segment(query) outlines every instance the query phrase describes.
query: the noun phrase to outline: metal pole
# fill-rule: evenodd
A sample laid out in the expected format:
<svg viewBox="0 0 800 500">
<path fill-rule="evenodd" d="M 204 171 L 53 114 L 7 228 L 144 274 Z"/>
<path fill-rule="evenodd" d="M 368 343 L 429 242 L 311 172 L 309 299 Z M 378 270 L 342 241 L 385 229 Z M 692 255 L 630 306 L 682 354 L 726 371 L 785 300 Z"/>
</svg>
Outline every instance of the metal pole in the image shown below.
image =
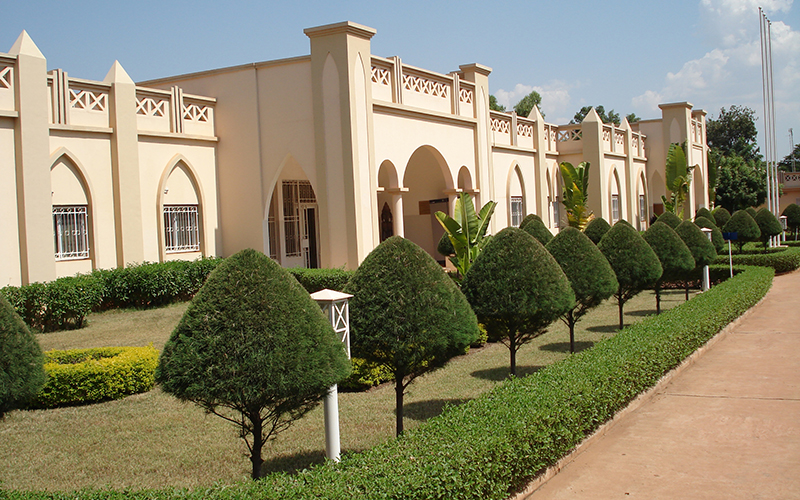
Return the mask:
<svg viewBox="0 0 800 500">
<path fill-rule="evenodd" d="M 330 388 L 324 400 L 324 423 L 325 431 L 326 453 L 327 457 L 337 463 L 340 459 L 341 452 L 340 443 L 339 416 L 338 403 L 338 386 L 333 384 Z"/>
<path fill-rule="evenodd" d="M 703 276 L 702 291 L 704 292 L 710 289 L 710 279 L 709 266 L 705 265 L 703 269 Z M 712 241 L 712 230 L 707 228 L 700 228 L 707 237 L 709 241 Z"/>
<path fill-rule="evenodd" d="M 728 240 L 729 248 L 729 253 L 730 271 L 730 275 L 731 279 L 733 277 L 732 262 L 731 241 L 729 240 Z"/>
</svg>

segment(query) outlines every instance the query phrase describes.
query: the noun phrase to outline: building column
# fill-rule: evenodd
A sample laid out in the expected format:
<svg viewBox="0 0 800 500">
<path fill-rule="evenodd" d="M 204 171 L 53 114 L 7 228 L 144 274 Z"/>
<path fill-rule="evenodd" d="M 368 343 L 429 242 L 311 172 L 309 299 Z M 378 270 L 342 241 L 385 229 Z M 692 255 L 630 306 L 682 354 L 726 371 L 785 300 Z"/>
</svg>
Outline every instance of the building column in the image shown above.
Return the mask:
<svg viewBox="0 0 800 500">
<path fill-rule="evenodd" d="M 604 149 L 602 136 L 603 130 L 603 122 L 593 107 L 581 124 L 583 151 L 583 160 L 590 163 L 590 173 L 588 195 L 589 208 L 596 216 L 600 216 L 610 223 L 612 219 L 610 199 L 607 195 L 606 182 L 605 182 L 607 174 L 604 163 Z"/>
<path fill-rule="evenodd" d="M 477 205 L 484 206 L 488 201 L 496 200 L 497 196 L 494 185 L 494 173 L 491 150 L 491 130 L 489 112 L 489 96 L 488 75 L 493 71 L 490 67 L 475 63 L 460 66 L 461 78 L 475 84 L 475 93 L 474 106 L 477 122 L 475 138 L 476 167 L 475 188 L 480 191 L 480 199 L 475 199 Z M 498 217 L 491 217 L 489 232 L 493 234 L 505 225 L 498 222 Z"/>
<path fill-rule="evenodd" d="M 396 194 L 391 194 L 392 210 L 394 215 L 393 220 L 393 231 L 395 235 L 404 237 L 404 211 L 402 193 L 399 189 Z M 407 193 L 408 189 L 404 188 Z"/>
</svg>

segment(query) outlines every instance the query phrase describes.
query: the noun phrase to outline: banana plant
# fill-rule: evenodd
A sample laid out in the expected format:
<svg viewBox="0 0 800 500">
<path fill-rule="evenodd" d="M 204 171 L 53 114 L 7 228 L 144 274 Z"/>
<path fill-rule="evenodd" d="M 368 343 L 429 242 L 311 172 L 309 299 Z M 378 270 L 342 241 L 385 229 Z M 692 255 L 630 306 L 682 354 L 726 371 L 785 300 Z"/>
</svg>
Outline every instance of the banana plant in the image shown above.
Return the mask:
<svg viewBox="0 0 800 500">
<path fill-rule="evenodd" d="M 454 248 L 455 257 L 449 259 L 456 268 L 461 278 L 465 275 L 485 244 L 490 239 L 486 235 L 491 217 L 498 203 L 489 200 L 476 215 L 474 203 L 470 195 L 462 192 L 455 203 L 454 218 L 438 210 L 435 216 L 446 232 Z"/>
<path fill-rule="evenodd" d="M 581 162 L 576 168 L 570 162 L 562 162 L 559 166 L 563 182 L 562 195 L 562 203 L 566 209 L 569 226 L 584 230 L 587 224 L 594 218 L 594 214 L 588 208 L 589 167 L 590 169 L 590 162 Z"/>
<path fill-rule="evenodd" d="M 665 175 L 667 188 L 670 192 L 670 199 L 662 195 L 662 202 L 666 210 L 672 212 L 683 220 L 684 203 L 689 193 L 691 182 L 690 172 L 697 166 L 688 167 L 683 147 L 677 143 L 672 143 L 669 148 L 666 161 Z"/>
</svg>

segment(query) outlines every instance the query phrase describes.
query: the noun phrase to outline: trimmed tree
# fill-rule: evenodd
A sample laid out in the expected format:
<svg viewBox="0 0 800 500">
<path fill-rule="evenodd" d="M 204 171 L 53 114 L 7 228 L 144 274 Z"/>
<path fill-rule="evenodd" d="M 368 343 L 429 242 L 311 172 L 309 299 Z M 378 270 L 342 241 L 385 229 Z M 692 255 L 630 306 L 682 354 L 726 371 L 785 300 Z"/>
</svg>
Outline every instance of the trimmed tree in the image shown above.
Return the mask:
<svg viewBox="0 0 800 500">
<path fill-rule="evenodd" d="M 745 210 L 755 221 L 756 215 L 757 217 L 757 212 L 755 208 L 751 206 L 749 206 L 745 208 Z"/>
<path fill-rule="evenodd" d="M 43 367 L 44 358 L 37 339 L 6 299 L 4 295 L 0 292 L 0 420 L 4 417 L 5 413 L 15 409 L 24 408 L 36 396 L 46 380 L 46 374 Z"/>
<path fill-rule="evenodd" d="M 530 222 L 534 220 L 538 220 L 539 222 L 543 222 L 541 217 L 539 215 L 535 214 L 527 214 L 523 219 L 520 224 L 519 228 L 524 229 Z"/>
<path fill-rule="evenodd" d="M 725 207 L 720 206 L 715 208 L 712 212 L 713 217 L 713 221 L 718 228 L 722 229 L 731 218 L 731 214 Z"/>
<path fill-rule="evenodd" d="M 567 278 L 574 293 L 576 302 L 574 307 L 561 316 L 562 321 L 568 326 L 570 335 L 570 352 L 575 353 L 575 339 L 574 332 L 576 324 L 583 315 L 606 299 L 613 295 L 619 286 L 614 272 L 607 260 L 592 241 L 585 234 L 573 227 L 567 227 L 562 230 L 547 244 L 546 248 L 559 264 Z"/>
<path fill-rule="evenodd" d="M 757 211 L 755 219 L 761 233 L 760 239 L 764 246 L 764 253 L 766 253 L 770 238 L 780 235 L 783 231 L 782 225 L 772 212 L 765 207 L 763 207 Z"/>
<path fill-rule="evenodd" d="M 442 366 L 453 356 L 461 353 L 478 338 L 478 324 L 469 304 L 454 282 L 424 250 L 412 242 L 399 236 L 393 236 L 384 241 L 367 256 L 352 276 L 344 291 L 354 296 L 350 301 L 350 310 L 353 356 L 384 366 L 394 375 L 396 400 L 397 436 L 403 432 L 403 396 L 409 384 L 418 376 Z"/>
<path fill-rule="evenodd" d="M 712 219 L 708 219 L 699 215 L 694 222 L 699 228 L 707 228 L 712 230 L 712 237 L 711 242 L 718 254 L 723 253 L 725 246 L 725 241 L 719 228 L 714 223 Z"/>
<path fill-rule="evenodd" d="M 657 218 L 657 222 L 661 222 L 665 224 L 674 230 L 676 228 L 681 224 L 682 220 L 678 216 L 671 212 L 665 212 Z"/>
<path fill-rule="evenodd" d="M 524 231 L 514 228 L 504 228 L 486 246 L 464 279 L 462 289 L 481 323 L 485 324 L 491 335 L 501 339 L 510 350 L 510 375 L 516 375 L 516 354 L 520 347 L 545 332 L 547 326 L 575 306 L 575 298 L 566 276 L 557 262 L 537 240 Z"/>
<path fill-rule="evenodd" d="M 540 218 L 532 218 L 524 227 L 520 226 L 520 228 L 535 238 L 545 247 L 553 238 L 553 234 L 544 224 Z"/>
<path fill-rule="evenodd" d="M 662 269 L 662 276 L 655 282 L 656 313 L 660 315 L 660 291 L 665 281 L 677 279 L 683 277 L 695 268 L 695 262 L 689 249 L 675 231 L 666 224 L 657 222 L 645 232 L 643 237 L 658 256 Z"/>
<path fill-rule="evenodd" d="M 445 257 L 449 257 L 452 261 L 455 257 L 455 250 L 447 232 L 444 232 L 441 237 L 437 245 L 437 252 L 441 255 Z"/>
<path fill-rule="evenodd" d="M 737 210 L 731 217 L 722 229 L 722 233 L 737 233 L 737 239 L 735 242 L 738 248 L 738 253 L 742 252 L 744 244 L 750 241 L 758 241 L 761 235 L 758 225 L 746 210 Z"/>
<path fill-rule="evenodd" d="M 709 219 L 713 219 L 713 216 L 711 212 L 707 208 L 703 207 L 702 207 L 697 210 L 695 214 L 695 218 L 698 217 L 705 217 Z"/>
<path fill-rule="evenodd" d="M 782 215 L 787 216 L 787 226 L 794 232 L 795 240 L 797 240 L 798 232 L 798 228 L 800 228 L 800 205 L 792 203 L 784 209 Z"/>
<path fill-rule="evenodd" d="M 605 219 L 601 217 L 598 217 L 591 220 L 586 226 L 584 230 L 585 234 L 596 246 L 602 238 L 611 227 Z"/>
<path fill-rule="evenodd" d="M 713 244 L 703 232 L 698 225 L 690 221 L 683 221 L 675 231 L 690 251 L 695 263 L 694 271 L 701 270 L 704 266 L 712 264 L 716 257 L 717 253 Z M 685 297 L 687 301 L 689 297 L 689 279 L 685 279 Z"/>
<path fill-rule="evenodd" d="M 307 292 L 286 270 L 260 252 L 248 248 L 224 260 L 210 275 L 191 303 L 162 351 L 154 377 L 164 391 L 186 401 L 192 401 L 204 409 L 234 424 L 249 448 L 253 479 L 261 477 L 262 449 L 267 440 L 313 408 L 332 386 L 347 376 L 350 370 L 344 347 L 320 309 Z"/>
<path fill-rule="evenodd" d="M 626 302 L 646 288 L 654 284 L 660 277 L 662 273 L 662 268 L 658 257 L 649 245 L 631 225 L 621 220 L 615 224 L 599 242 L 598 247 L 608 261 L 616 275 L 619 286 L 614 295 L 618 305 L 620 330 L 624 327 L 623 318 L 623 309 Z"/>
</svg>

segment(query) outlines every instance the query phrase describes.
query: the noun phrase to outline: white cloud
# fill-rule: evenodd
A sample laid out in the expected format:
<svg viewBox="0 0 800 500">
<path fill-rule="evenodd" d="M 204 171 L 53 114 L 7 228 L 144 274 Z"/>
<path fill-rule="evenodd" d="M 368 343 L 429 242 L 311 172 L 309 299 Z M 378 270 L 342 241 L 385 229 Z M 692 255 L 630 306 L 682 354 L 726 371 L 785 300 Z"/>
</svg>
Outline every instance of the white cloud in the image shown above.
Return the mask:
<svg viewBox="0 0 800 500">
<path fill-rule="evenodd" d="M 554 80 L 543 86 L 532 86 L 519 83 L 515 85 L 514 89 L 509 91 L 500 89 L 493 93 L 497 99 L 498 103 L 510 110 L 520 100 L 534 90 L 538 92 L 542 97 L 542 103 L 541 108 L 548 122 L 563 123 L 568 122 L 570 118 L 564 118 L 565 114 L 573 107 L 572 99 L 570 95 L 570 90 L 579 87 L 580 83 L 570 84 L 558 80 Z"/>
</svg>

